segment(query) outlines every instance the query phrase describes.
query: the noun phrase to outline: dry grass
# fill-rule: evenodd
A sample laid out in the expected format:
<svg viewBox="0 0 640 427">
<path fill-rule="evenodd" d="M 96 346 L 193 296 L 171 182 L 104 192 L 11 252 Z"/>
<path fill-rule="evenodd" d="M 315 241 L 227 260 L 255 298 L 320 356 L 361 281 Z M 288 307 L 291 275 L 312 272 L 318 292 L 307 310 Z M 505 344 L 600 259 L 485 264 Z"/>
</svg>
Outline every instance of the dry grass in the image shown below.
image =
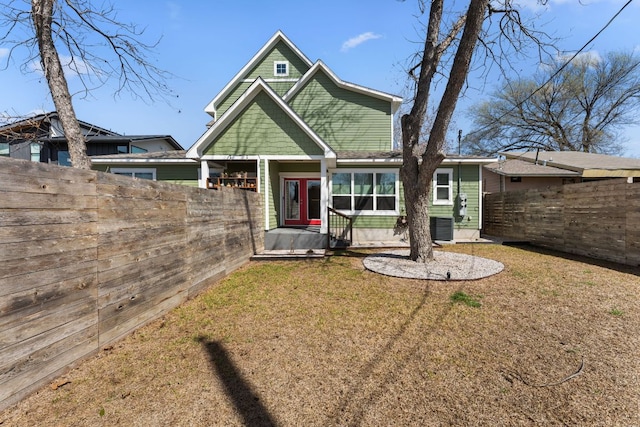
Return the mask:
<svg viewBox="0 0 640 427">
<path fill-rule="evenodd" d="M 274 425 L 289 426 L 466 425 L 499 426 L 518 425 L 639 426 L 640 278 L 637 271 L 610 264 L 597 265 L 581 259 L 566 259 L 555 254 L 502 246 L 456 245 L 448 249 L 503 261 L 505 272 L 474 282 L 436 282 L 389 278 L 363 270 L 360 252 L 314 261 L 251 263 L 198 297 L 83 363 L 64 377 L 69 383 L 55 390 L 48 386 L 0 414 L 0 424 L 13 426 L 96 425 Z M 453 295 L 458 292 L 481 305 L 474 308 Z"/>
</svg>

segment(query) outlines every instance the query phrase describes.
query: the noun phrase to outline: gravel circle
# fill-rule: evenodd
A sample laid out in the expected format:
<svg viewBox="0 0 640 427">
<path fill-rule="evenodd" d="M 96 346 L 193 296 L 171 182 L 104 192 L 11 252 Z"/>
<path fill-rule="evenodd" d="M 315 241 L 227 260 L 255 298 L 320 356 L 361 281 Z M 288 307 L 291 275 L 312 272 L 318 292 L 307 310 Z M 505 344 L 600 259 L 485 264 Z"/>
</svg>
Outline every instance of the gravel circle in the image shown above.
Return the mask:
<svg viewBox="0 0 640 427">
<path fill-rule="evenodd" d="M 501 272 L 505 268 L 502 263 L 485 258 L 452 252 L 434 251 L 434 260 L 427 263 L 419 263 L 409 260 L 409 250 L 394 250 L 396 251 L 376 253 L 365 258 L 363 262 L 366 269 L 385 275 L 393 277 L 444 281 L 449 280 L 475 280 L 491 276 Z"/>
</svg>

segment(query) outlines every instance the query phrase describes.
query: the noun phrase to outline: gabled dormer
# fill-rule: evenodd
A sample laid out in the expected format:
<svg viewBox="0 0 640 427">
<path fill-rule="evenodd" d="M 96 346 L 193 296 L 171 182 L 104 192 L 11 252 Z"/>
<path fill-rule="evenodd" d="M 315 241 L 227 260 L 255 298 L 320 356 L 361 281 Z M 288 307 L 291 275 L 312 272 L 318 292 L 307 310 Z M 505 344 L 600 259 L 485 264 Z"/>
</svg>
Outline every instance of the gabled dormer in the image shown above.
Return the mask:
<svg viewBox="0 0 640 427">
<path fill-rule="evenodd" d="M 319 60 L 307 72 L 307 73 L 293 85 L 283 98 L 302 119 L 325 141 L 336 151 L 391 151 L 393 147 L 393 117 L 402 102 L 401 98 L 393 95 L 341 80 L 329 67 Z"/>
<path fill-rule="evenodd" d="M 312 66 L 313 64 L 281 31 L 277 31 L 269 40 L 233 78 L 204 109 L 209 114 L 216 120 L 247 90 L 256 79 L 260 77 L 273 88 L 278 95 L 282 96 L 292 88 Z"/>
</svg>

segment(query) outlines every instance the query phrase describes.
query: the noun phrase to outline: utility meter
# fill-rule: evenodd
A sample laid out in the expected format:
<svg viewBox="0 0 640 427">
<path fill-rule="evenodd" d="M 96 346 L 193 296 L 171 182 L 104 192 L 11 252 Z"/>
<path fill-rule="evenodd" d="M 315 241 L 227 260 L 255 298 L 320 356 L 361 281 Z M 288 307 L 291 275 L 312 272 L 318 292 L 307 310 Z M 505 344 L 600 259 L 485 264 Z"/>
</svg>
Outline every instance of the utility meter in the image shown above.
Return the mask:
<svg viewBox="0 0 640 427">
<path fill-rule="evenodd" d="M 458 195 L 459 201 L 458 205 L 459 209 L 459 216 L 464 218 L 467 214 L 467 196 L 465 193 L 461 193 Z"/>
</svg>

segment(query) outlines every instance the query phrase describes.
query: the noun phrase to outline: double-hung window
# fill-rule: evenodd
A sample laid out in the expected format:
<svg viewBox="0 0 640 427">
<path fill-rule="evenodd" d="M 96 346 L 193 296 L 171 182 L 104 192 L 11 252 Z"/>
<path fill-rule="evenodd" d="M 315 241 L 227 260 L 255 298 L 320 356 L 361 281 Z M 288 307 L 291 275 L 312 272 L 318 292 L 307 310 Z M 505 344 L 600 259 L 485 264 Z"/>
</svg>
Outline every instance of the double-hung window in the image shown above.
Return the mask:
<svg viewBox="0 0 640 427">
<path fill-rule="evenodd" d="M 398 172 L 380 171 L 347 171 L 332 173 L 332 204 L 334 209 L 351 212 L 367 212 L 385 214 L 396 214 L 398 209 Z"/>
<path fill-rule="evenodd" d="M 41 158 L 41 154 L 42 146 L 38 143 L 31 143 L 30 146 L 30 158 L 32 162 L 40 162 Z"/>
<path fill-rule="evenodd" d="M 433 179 L 433 205 L 454 205 L 453 196 L 453 169 L 444 169 L 437 169 L 434 174 Z"/>
</svg>

